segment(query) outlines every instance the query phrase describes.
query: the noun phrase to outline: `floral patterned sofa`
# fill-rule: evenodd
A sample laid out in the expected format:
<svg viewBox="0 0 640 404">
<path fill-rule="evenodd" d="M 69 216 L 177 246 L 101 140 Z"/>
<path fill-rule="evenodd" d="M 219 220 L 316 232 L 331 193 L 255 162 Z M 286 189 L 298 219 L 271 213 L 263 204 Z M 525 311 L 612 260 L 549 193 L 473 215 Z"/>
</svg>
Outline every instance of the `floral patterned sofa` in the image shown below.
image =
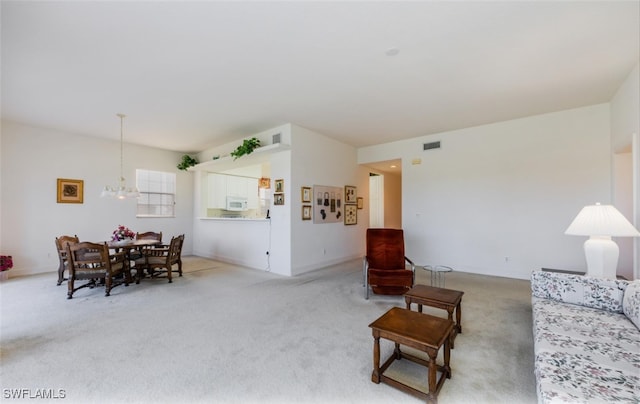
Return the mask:
<svg viewBox="0 0 640 404">
<path fill-rule="evenodd" d="M 585 276 L 537 270 L 531 276 L 535 362 L 535 372 L 539 403 L 640 403 L 640 281 L 609 280 Z"/>
</svg>

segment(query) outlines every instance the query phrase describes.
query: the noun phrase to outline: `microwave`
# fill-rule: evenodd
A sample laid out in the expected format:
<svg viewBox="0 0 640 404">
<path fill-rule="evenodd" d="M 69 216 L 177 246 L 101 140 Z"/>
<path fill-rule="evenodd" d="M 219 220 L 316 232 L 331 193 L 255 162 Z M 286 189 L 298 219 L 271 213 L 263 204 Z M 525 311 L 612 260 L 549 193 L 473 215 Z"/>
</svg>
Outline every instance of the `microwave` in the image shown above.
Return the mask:
<svg viewBox="0 0 640 404">
<path fill-rule="evenodd" d="M 226 210 L 231 211 L 245 211 L 248 209 L 248 205 L 247 198 L 239 197 L 233 197 L 227 196 L 226 201 Z"/>
</svg>

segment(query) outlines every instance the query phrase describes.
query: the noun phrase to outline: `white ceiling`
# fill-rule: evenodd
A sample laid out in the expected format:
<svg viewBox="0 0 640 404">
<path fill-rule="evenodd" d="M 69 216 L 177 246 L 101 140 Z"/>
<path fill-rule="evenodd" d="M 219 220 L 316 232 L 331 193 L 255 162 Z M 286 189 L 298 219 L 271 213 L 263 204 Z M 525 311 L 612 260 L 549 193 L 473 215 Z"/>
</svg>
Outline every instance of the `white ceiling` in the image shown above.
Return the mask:
<svg viewBox="0 0 640 404">
<path fill-rule="evenodd" d="M 196 152 L 290 122 L 358 147 L 609 101 L 639 59 L 639 1 L 454 1 L 245 2 L 57 1 L 35 2 L 1 0 L 2 119 L 86 135 L 120 139 L 120 122 L 115 113 L 126 113 L 125 141 L 184 152 Z M 396 56 L 387 56 L 386 50 L 397 48 Z"/>
</svg>

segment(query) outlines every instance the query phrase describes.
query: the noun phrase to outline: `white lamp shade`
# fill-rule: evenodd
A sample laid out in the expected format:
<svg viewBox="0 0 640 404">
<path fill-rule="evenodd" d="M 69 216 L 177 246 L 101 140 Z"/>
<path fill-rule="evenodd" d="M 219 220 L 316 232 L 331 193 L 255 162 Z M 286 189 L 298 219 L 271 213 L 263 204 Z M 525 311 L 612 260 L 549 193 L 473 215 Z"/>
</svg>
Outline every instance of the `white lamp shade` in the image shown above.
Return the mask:
<svg viewBox="0 0 640 404">
<path fill-rule="evenodd" d="M 640 234 L 628 220 L 612 205 L 603 205 L 597 204 L 586 206 L 581 210 L 565 232 L 568 235 L 597 236 L 630 237 L 638 237 Z"/>
<path fill-rule="evenodd" d="M 572 235 L 591 236 L 584 244 L 584 248 L 587 265 L 587 275 L 602 278 L 615 279 L 619 254 L 619 249 L 615 242 L 610 237 L 631 237 L 640 236 L 640 234 L 626 218 L 614 206 L 597 204 L 584 207 L 570 225 L 565 234 Z"/>
</svg>

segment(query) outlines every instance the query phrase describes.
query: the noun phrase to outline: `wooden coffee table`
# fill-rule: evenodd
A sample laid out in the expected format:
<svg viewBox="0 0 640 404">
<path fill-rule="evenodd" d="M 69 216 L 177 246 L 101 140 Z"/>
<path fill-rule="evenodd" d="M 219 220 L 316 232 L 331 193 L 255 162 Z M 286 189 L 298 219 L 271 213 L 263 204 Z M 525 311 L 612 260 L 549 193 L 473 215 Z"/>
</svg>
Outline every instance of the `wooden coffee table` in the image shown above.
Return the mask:
<svg viewBox="0 0 640 404">
<path fill-rule="evenodd" d="M 454 326 L 451 320 L 437 317 L 408 310 L 402 308 L 394 307 L 368 326 L 372 329 L 374 342 L 372 382 L 377 384 L 383 382 L 406 392 L 427 400 L 428 403 L 437 403 L 437 396 L 446 378 L 451 378 L 450 359 L 450 336 Z M 428 393 L 424 392 L 384 375 L 384 371 L 389 367 L 394 360 L 406 359 L 424 366 L 428 367 Z M 380 367 L 380 337 L 395 342 L 395 350 L 385 362 Z M 403 352 L 399 349 L 401 344 L 427 353 L 429 361 Z M 437 365 L 436 360 L 440 349 L 444 344 L 444 365 Z M 441 377 L 437 380 L 437 371 L 442 371 Z"/>
<path fill-rule="evenodd" d="M 422 313 L 422 305 L 448 310 L 448 320 L 453 320 L 453 312 L 455 311 L 456 317 L 454 329 L 451 340 L 452 344 L 452 348 L 454 348 L 454 340 L 458 332 L 462 334 L 461 321 L 461 300 L 464 292 L 454 290 L 423 285 L 416 285 L 404 295 L 407 309 L 410 309 L 412 303 L 418 304 L 418 312 Z"/>
</svg>

